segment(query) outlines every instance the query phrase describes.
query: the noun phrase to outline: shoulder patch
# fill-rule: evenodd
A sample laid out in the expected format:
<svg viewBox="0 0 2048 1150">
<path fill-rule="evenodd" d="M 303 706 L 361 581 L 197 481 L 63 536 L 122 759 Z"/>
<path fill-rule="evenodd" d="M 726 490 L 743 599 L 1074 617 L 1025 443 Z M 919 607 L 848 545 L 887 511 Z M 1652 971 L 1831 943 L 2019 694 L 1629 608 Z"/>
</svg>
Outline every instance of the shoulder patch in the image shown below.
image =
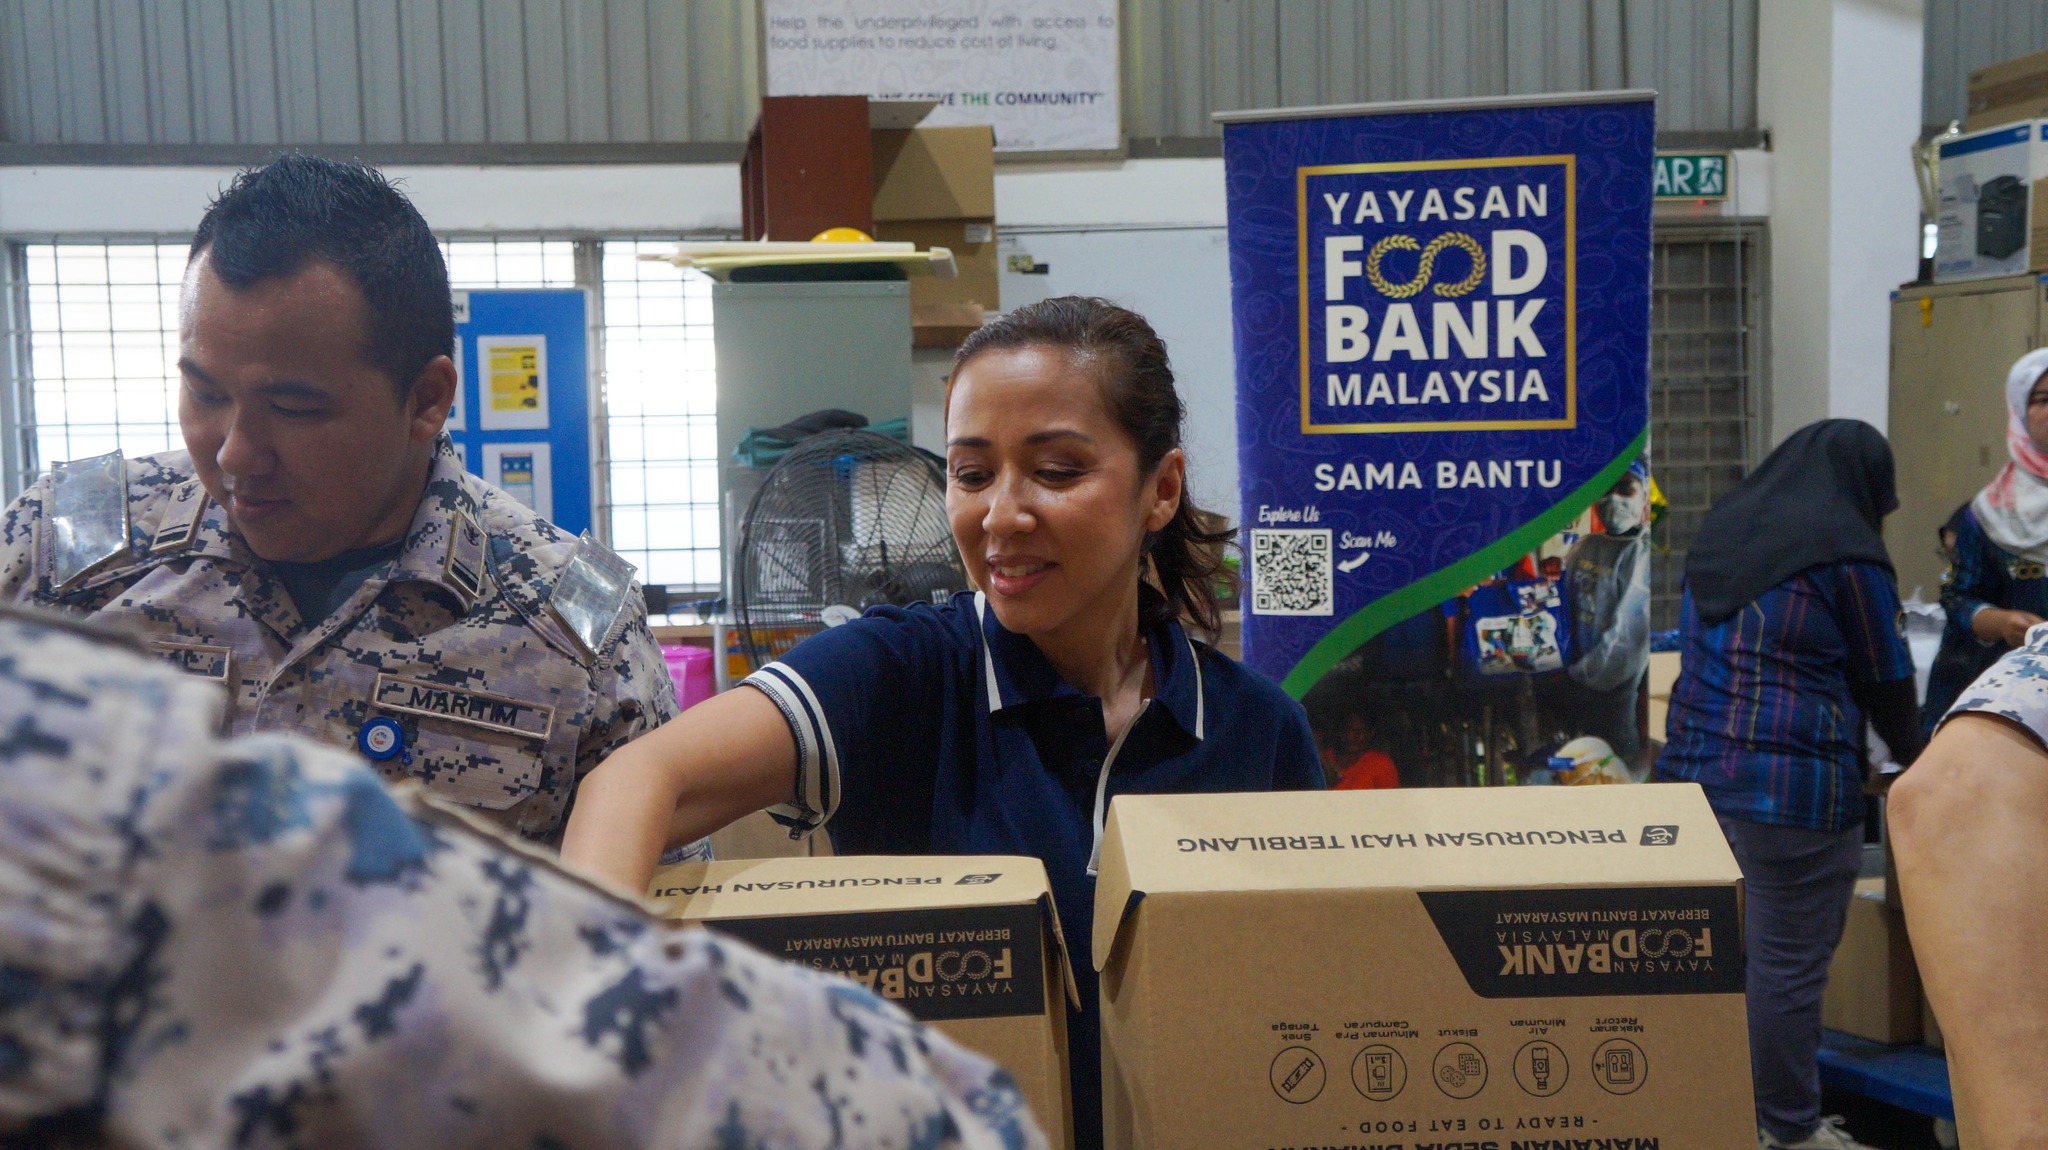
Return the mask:
<svg viewBox="0 0 2048 1150">
<path fill-rule="evenodd" d="M 149 553 L 153 556 L 181 549 L 191 543 L 195 536 L 208 502 L 207 492 L 199 480 L 193 479 L 179 486 L 170 504 L 165 510 L 150 544 Z"/>
<path fill-rule="evenodd" d="M 131 547 L 125 460 L 118 451 L 99 456 L 54 464 L 43 513 L 49 541 L 48 560 L 52 593 L 63 594 L 96 568 Z"/>
<path fill-rule="evenodd" d="M 576 550 L 558 578 L 546 607 L 594 658 L 601 655 L 634 587 L 633 578 L 636 569 L 613 551 L 599 543 L 587 531 L 579 538 Z"/>
</svg>

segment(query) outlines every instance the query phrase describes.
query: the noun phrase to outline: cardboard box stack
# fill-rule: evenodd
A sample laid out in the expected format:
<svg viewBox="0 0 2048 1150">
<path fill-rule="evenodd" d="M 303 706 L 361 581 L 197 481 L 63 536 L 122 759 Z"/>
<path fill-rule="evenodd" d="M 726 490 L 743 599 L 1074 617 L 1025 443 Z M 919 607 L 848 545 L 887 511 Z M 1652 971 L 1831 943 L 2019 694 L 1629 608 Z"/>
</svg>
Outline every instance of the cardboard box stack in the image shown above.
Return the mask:
<svg viewBox="0 0 2048 1150">
<path fill-rule="evenodd" d="M 1886 880 L 1880 877 L 1858 880 L 1848 911 L 1843 937 L 1833 956 L 1823 1003 L 1823 1026 L 1885 1044 L 1920 1042 L 1923 1032 L 1921 989 L 1902 911 L 1886 901 Z"/>
<path fill-rule="evenodd" d="M 993 180 L 994 152 L 992 128 L 976 126 L 879 130 L 871 132 L 874 233 L 877 240 L 914 242 L 921 249 L 937 246 L 951 248 L 958 274 L 952 279 L 919 277 L 911 285 L 914 336 L 922 343 L 955 343 L 983 321 L 983 313 L 999 309 Z"/>
<path fill-rule="evenodd" d="M 1700 789 L 1687 784 L 1627 787 L 1119 797 L 1112 805 L 1097 892 L 1094 960 L 1102 971 L 1106 1143 L 1113 1148 L 1328 1146 L 1661 1146 L 1666 1150 L 1747 1145 L 1754 1137 L 1743 985 L 1739 871 Z"/>
<path fill-rule="evenodd" d="M 1972 71 L 1967 82 L 1967 116 L 1963 129 L 1972 132 L 2017 121 L 2048 117 L 2048 49 Z"/>
<path fill-rule="evenodd" d="M 775 957 L 849 977 L 1011 1071 L 1054 1148 L 1072 1145 L 1066 1034 L 1067 1007 L 1074 990 L 1043 864 L 1035 858 L 996 856 L 860 856 L 831 858 L 786 858 L 686 864 L 658 870 L 647 893 L 662 913 L 745 941 Z"/>
</svg>

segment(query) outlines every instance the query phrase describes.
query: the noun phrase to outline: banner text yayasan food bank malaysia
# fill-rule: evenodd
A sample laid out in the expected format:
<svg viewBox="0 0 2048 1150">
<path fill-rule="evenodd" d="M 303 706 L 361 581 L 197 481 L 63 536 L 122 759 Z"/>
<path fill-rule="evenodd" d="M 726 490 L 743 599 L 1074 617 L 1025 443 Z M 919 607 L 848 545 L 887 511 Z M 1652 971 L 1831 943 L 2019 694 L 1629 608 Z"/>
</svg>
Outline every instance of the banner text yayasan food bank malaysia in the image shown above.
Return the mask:
<svg viewBox="0 0 2048 1150">
<path fill-rule="evenodd" d="M 1329 668 L 1374 635 L 1490 576 L 1575 520 L 1642 453 L 1647 415 L 1647 326 L 1652 103 L 1642 96 L 1622 100 L 1235 122 L 1225 126 L 1248 574 L 1245 655 L 1299 697 Z"/>
</svg>

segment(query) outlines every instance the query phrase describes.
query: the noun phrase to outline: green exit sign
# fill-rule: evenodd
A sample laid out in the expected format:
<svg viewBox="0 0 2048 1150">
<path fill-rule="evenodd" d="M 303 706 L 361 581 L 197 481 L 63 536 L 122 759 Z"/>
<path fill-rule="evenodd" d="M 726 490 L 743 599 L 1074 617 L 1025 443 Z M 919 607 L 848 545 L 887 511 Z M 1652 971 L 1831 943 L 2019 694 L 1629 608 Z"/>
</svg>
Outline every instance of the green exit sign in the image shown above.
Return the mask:
<svg viewBox="0 0 2048 1150">
<path fill-rule="evenodd" d="M 1653 181 L 1654 194 L 1657 199 L 1721 199 L 1727 196 L 1729 158 L 1726 152 L 1706 153 L 1660 153 L 1654 156 Z"/>
</svg>

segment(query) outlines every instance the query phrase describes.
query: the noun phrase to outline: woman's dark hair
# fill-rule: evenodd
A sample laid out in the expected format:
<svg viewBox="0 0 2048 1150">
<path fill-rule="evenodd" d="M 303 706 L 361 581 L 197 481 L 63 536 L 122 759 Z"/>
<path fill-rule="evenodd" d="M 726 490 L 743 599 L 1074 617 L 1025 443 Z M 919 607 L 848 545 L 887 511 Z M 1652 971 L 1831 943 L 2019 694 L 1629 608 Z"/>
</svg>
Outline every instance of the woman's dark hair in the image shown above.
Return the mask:
<svg viewBox="0 0 2048 1150">
<path fill-rule="evenodd" d="M 953 379 L 973 359 L 986 352 L 1037 346 L 1060 347 L 1092 362 L 1111 416 L 1136 444 L 1141 472 L 1149 476 L 1169 452 L 1181 446 L 1184 412 L 1164 343 L 1141 315 L 1097 297 L 1063 296 L 1015 309 L 971 333 L 954 356 Z M 1184 487 L 1176 514 L 1166 526 L 1147 538 L 1147 551 L 1160 595 L 1141 595 L 1141 612 L 1152 625 L 1186 616 L 1212 633 L 1221 627 L 1216 605 L 1219 579 L 1234 597 L 1236 579 L 1223 562 L 1225 548 L 1234 543 L 1236 532 L 1195 506 Z"/>
<path fill-rule="evenodd" d="M 447 271 L 436 238 L 412 203 L 377 170 L 365 165 L 293 153 L 283 155 L 261 168 L 241 172 L 202 217 L 190 249 L 190 258 L 211 251 L 210 269 L 229 290 L 240 292 L 266 280 L 293 276 L 316 258 L 333 264 L 362 292 L 369 314 L 365 360 L 391 378 L 401 400 L 430 360 L 454 352 L 455 324 Z"/>
</svg>

